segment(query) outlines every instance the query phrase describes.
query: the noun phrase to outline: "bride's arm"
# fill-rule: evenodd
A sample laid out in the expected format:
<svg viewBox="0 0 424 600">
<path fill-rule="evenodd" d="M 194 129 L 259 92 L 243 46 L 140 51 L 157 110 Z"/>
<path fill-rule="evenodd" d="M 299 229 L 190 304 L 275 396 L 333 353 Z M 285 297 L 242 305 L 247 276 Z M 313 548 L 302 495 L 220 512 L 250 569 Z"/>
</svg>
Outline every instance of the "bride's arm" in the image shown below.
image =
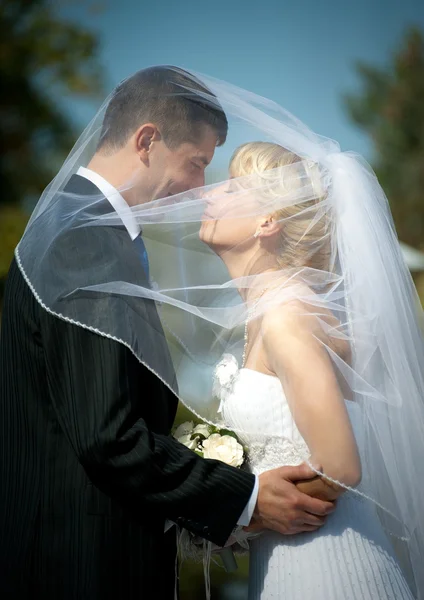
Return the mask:
<svg viewBox="0 0 424 600">
<path fill-rule="evenodd" d="M 357 486 L 361 477 L 361 464 L 356 443 L 343 397 L 328 353 L 321 341 L 322 331 L 314 316 L 302 314 L 299 310 L 286 307 L 271 312 L 264 317 L 262 325 L 265 350 L 271 368 L 281 380 L 294 420 L 311 453 L 313 463 L 321 465 L 323 473 L 349 486 Z M 318 479 L 311 482 L 307 488 L 302 490 L 311 495 L 320 495 L 329 499 L 333 499 L 343 492 L 342 488 Z"/>
</svg>

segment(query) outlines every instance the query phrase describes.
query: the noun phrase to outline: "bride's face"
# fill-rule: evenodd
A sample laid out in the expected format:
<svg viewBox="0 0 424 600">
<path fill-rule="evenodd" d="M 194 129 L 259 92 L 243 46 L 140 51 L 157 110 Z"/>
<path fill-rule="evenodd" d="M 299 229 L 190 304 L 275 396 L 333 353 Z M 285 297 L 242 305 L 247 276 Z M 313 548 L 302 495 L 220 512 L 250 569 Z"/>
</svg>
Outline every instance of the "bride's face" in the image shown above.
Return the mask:
<svg viewBox="0 0 424 600">
<path fill-rule="evenodd" d="M 201 240 L 208 245 L 218 254 L 231 250 L 237 250 L 241 252 L 255 242 L 254 234 L 257 228 L 258 219 L 255 215 L 255 201 L 251 191 L 240 188 L 235 182 L 230 180 L 210 193 L 206 201 L 199 236 Z"/>
</svg>

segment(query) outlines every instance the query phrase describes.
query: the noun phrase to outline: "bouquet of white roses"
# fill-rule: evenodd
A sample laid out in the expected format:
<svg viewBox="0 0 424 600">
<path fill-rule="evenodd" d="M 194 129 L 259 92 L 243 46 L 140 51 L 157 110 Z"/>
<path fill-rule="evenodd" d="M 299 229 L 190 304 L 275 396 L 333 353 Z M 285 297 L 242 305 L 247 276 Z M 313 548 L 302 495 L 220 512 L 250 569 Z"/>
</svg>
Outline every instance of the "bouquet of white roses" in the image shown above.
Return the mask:
<svg viewBox="0 0 424 600">
<path fill-rule="evenodd" d="M 178 426 L 174 432 L 173 435 L 178 441 L 204 458 L 219 460 L 233 467 L 241 467 L 245 460 L 245 451 L 243 447 L 239 442 L 234 432 L 226 429 L 220 429 L 214 426 L 203 423 L 195 425 L 193 421 L 188 421 Z"/>
<path fill-rule="evenodd" d="M 219 460 L 231 466 L 238 468 L 242 467 L 246 459 L 246 450 L 239 441 L 235 433 L 229 430 L 204 423 L 196 424 L 192 421 L 187 421 L 178 426 L 174 431 L 173 436 L 182 444 L 204 458 Z M 212 544 L 203 540 L 193 534 L 184 530 L 183 534 L 180 539 L 180 544 L 186 555 L 193 559 L 204 559 L 204 552 L 207 551 L 206 544 L 211 552 Z M 221 557 L 227 572 L 236 570 L 237 566 L 231 546 L 216 550 Z M 243 539 L 237 540 L 237 535 L 234 539 L 240 551 L 247 550 L 247 542 L 243 543 Z"/>
</svg>

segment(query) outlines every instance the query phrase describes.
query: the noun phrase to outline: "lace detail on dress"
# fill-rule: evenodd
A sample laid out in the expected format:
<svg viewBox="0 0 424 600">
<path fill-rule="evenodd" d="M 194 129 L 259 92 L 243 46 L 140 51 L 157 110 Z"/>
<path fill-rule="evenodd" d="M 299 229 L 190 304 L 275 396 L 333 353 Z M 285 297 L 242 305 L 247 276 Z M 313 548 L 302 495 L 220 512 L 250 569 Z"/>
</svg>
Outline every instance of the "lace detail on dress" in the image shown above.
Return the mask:
<svg viewBox="0 0 424 600">
<path fill-rule="evenodd" d="M 285 438 L 278 438 L 275 436 L 258 436 L 258 441 L 249 436 L 247 451 L 247 461 L 246 465 L 252 473 L 259 474 L 267 470 L 282 466 L 297 466 L 306 460 L 310 459 L 310 453 L 306 444 L 303 440 L 296 443 L 289 439 Z"/>
</svg>

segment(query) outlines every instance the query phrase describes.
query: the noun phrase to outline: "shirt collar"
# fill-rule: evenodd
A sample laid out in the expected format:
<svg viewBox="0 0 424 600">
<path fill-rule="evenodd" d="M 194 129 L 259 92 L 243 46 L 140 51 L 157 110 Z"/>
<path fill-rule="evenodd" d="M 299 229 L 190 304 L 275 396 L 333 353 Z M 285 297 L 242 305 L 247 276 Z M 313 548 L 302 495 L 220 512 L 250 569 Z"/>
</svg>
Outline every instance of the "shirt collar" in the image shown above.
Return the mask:
<svg viewBox="0 0 424 600">
<path fill-rule="evenodd" d="M 131 238 L 133 240 L 139 236 L 141 232 L 141 228 L 137 223 L 133 214 L 128 210 L 129 206 L 120 193 L 110 183 L 97 173 L 84 167 L 79 167 L 77 174 L 89 180 L 98 188 L 110 203 L 121 219 Z"/>
</svg>

